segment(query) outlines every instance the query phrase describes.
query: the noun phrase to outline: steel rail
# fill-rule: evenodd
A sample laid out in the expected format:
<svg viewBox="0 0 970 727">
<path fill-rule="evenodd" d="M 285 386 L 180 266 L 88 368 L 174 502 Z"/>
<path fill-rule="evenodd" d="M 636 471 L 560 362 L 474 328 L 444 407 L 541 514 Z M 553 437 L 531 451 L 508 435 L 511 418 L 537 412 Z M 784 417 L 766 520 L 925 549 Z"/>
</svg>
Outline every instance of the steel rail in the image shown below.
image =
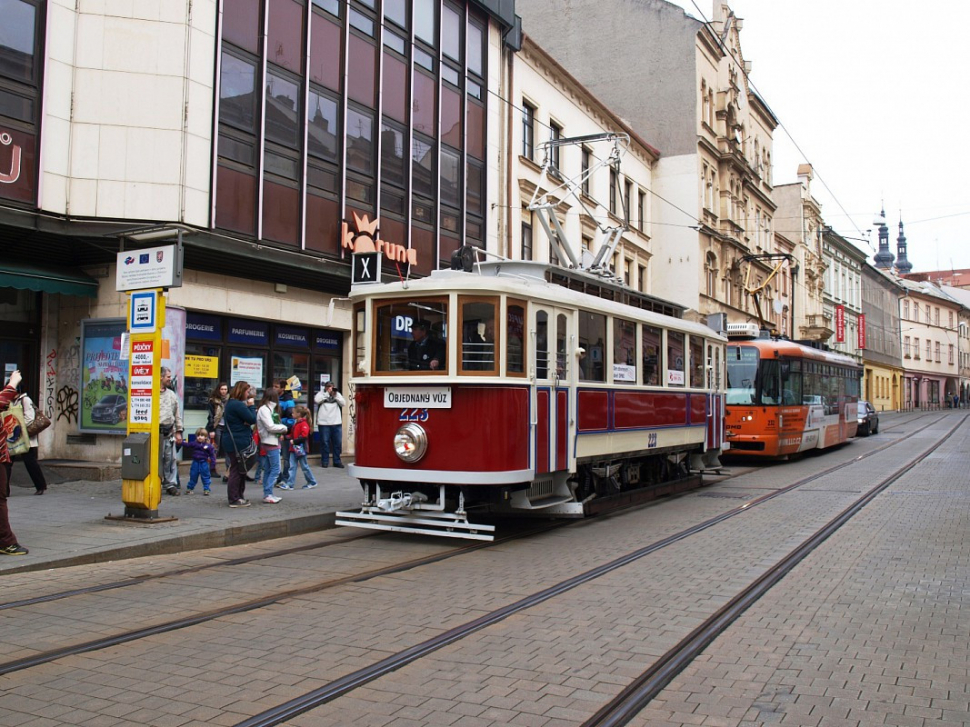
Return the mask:
<svg viewBox="0 0 970 727">
<path fill-rule="evenodd" d="M 271 708 L 238 723 L 234 727 L 272 727 L 351 692 L 361 686 L 410 664 L 425 656 L 518 613 L 524 611 L 627 565 L 787 493 L 803 485 L 857 463 L 926 429 L 942 419 L 942 417 L 918 430 L 863 455 L 805 478 L 774 492 L 768 493 L 737 507 L 589 570 L 445 632 L 337 679 L 324 686 Z"/>
</svg>

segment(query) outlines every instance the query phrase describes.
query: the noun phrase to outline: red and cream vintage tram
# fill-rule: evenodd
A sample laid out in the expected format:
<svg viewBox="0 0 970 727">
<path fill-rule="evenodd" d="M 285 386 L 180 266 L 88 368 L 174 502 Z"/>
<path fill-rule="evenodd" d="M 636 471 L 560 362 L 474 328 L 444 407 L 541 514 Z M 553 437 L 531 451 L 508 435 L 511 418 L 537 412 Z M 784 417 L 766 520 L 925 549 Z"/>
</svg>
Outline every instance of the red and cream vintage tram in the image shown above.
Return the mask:
<svg viewBox="0 0 970 727">
<path fill-rule="evenodd" d="M 756 338 L 759 329 L 754 325 L 731 324 L 728 331 L 731 341 L 727 348 L 727 433 L 731 454 L 779 458 L 809 450 L 831 447 L 845 442 L 856 434 L 860 367 L 851 357 L 780 339 Z"/>
<path fill-rule="evenodd" d="M 698 484 L 700 469 L 716 466 L 724 435 L 722 383 L 725 339 L 706 326 L 681 320 L 679 308 L 590 273 L 537 263 L 504 261 L 475 264 L 472 272 L 442 270 L 418 280 L 355 286 L 352 293 L 356 374 L 353 378 L 355 461 L 349 472 L 360 480 L 364 495 L 361 510 L 336 514 L 339 525 L 491 540 L 494 527 L 475 520 L 477 513 L 526 513 L 579 518 L 597 511 L 596 505 L 636 493 L 670 493 L 684 483 Z"/>
</svg>

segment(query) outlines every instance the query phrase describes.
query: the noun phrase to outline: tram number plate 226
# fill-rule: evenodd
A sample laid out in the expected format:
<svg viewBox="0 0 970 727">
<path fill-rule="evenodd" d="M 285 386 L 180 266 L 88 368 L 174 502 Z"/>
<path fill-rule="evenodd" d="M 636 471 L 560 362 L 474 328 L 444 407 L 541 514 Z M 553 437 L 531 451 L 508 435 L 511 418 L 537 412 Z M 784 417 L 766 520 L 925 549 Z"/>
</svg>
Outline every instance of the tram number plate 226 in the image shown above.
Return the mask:
<svg viewBox="0 0 970 727">
<path fill-rule="evenodd" d="M 399 421 L 404 422 L 426 422 L 429 417 L 429 410 L 425 408 L 414 408 L 401 410 L 399 417 Z"/>
</svg>

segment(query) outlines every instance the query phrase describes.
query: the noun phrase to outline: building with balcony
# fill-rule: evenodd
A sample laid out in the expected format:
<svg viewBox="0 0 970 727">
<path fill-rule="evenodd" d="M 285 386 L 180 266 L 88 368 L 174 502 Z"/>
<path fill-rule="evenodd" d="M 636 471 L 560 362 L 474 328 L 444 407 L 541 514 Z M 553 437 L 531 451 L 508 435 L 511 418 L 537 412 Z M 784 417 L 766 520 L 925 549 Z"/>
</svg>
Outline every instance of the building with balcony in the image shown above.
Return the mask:
<svg viewBox="0 0 970 727">
<path fill-rule="evenodd" d="M 770 266 L 759 260 L 743 262 L 745 255 L 772 251 L 775 211 L 771 178 L 772 135 L 778 121 L 748 83 L 749 62 L 743 56 L 741 42 L 742 22 L 725 3 L 715 0 L 710 24 L 689 16 L 681 8 L 662 0 L 622 4 L 622 11 L 606 12 L 597 0 L 533 0 L 519 5 L 525 30 L 573 76 L 661 152 L 653 171 L 655 234 L 652 239 L 651 292 L 695 311 L 698 317 L 725 312 L 730 320 L 745 320 L 754 315 L 754 305 L 745 288 L 760 285 L 770 273 Z M 766 301 L 778 292 L 773 288 L 762 291 Z"/>
</svg>

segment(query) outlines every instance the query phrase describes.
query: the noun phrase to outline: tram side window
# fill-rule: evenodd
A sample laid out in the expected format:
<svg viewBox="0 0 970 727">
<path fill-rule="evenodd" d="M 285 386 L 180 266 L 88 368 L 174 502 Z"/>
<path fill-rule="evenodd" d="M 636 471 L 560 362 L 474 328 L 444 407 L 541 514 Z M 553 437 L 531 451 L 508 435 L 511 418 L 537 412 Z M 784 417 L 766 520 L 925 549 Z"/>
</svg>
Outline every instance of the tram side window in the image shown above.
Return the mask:
<svg viewBox="0 0 970 727">
<path fill-rule="evenodd" d="M 667 363 L 668 367 L 667 376 L 667 384 L 670 386 L 676 386 L 681 387 L 685 385 L 685 334 L 673 331 L 667 331 Z"/>
<path fill-rule="evenodd" d="M 463 371 L 496 373 L 498 361 L 496 356 L 497 346 L 495 320 L 497 299 L 469 301 L 462 300 L 460 304 L 462 337 L 461 352 L 461 366 Z"/>
<path fill-rule="evenodd" d="M 375 331 L 376 337 L 373 366 L 376 372 L 391 372 L 414 371 L 433 373 L 444 373 L 447 369 L 447 344 L 448 326 L 447 303 L 444 299 L 413 299 L 375 303 Z"/>
<path fill-rule="evenodd" d="M 506 366 L 508 374 L 525 374 L 524 336 L 525 324 L 525 304 L 508 302 L 506 316 Z"/>
<path fill-rule="evenodd" d="M 703 355 L 703 339 L 692 335 L 689 339 L 690 363 L 690 386 L 694 388 L 703 388 L 705 381 L 704 373 L 705 363 Z"/>
<path fill-rule="evenodd" d="M 613 377 L 614 383 L 624 383 L 635 384 L 637 380 L 636 369 L 636 323 L 620 319 L 614 319 L 613 332 Z"/>
<path fill-rule="evenodd" d="M 354 346 L 356 363 L 358 367 L 364 361 L 366 341 L 366 311 L 363 304 L 358 304 L 354 311 Z"/>
<path fill-rule="evenodd" d="M 642 325 L 642 333 L 643 385 L 661 386 L 661 374 L 663 367 L 661 340 L 661 329 L 646 325 Z"/>
<path fill-rule="evenodd" d="M 606 337 L 606 316 L 585 311 L 580 311 L 578 316 L 579 322 L 579 346 L 584 349 L 585 353 L 580 360 L 579 365 L 580 370 L 579 377 L 581 381 L 600 382 L 605 382 L 605 357 L 604 353 Z"/>
<path fill-rule="evenodd" d="M 800 405 L 802 401 L 802 384 L 801 361 L 781 361 L 781 376 L 782 404 L 787 405 Z"/>
<path fill-rule="evenodd" d="M 536 315 L 535 367 L 537 379 L 548 379 L 549 370 L 548 313 L 539 310 Z"/>
</svg>

